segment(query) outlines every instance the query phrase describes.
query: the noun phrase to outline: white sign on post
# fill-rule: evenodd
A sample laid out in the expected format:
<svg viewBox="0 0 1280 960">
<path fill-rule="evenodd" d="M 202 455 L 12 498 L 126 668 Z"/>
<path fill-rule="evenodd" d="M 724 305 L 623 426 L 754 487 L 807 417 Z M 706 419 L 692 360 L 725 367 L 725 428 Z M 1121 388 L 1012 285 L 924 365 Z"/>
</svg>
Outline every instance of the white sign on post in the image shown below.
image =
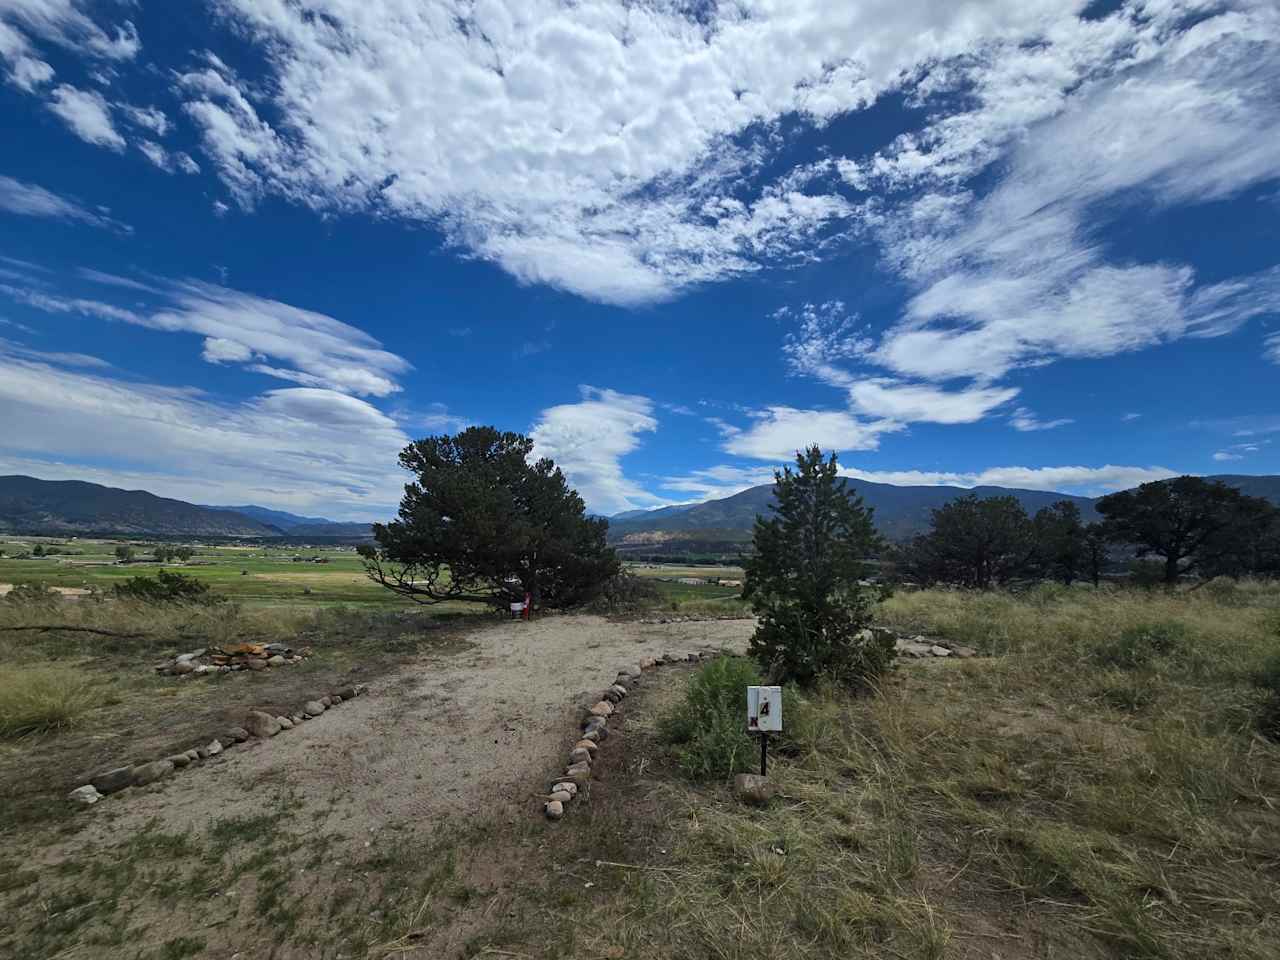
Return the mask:
<svg viewBox="0 0 1280 960">
<path fill-rule="evenodd" d="M 780 732 L 782 728 L 782 689 L 778 686 L 748 686 L 747 691 L 747 716 L 748 730 L 752 732 Z"/>
</svg>

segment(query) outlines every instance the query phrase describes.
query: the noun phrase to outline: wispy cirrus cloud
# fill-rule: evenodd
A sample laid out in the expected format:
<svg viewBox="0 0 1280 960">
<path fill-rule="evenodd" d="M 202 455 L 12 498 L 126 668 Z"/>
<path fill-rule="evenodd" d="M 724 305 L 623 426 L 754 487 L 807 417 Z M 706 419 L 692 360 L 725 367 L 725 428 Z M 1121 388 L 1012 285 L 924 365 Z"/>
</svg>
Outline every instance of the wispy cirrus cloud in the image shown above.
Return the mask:
<svg viewBox="0 0 1280 960">
<path fill-rule="evenodd" d="M 98 285 L 146 295 L 146 301 L 125 306 L 94 296 L 75 296 L 38 287 L 0 283 L 0 293 L 17 302 L 49 313 L 81 315 L 174 333 L 195 334 L 203 338 L 200 356 L 211 364 L 240 364 L 255 372 L 308 387 L 335 390 L 359 396 L 385 397 L 401 390 L 397 377 L 411 369 L 407 360 L 383 348 L 378 340 L 356 327 L 319 312 L 200 281 L 136 280 L 86 269 L 78 275 Z"/>
<path fill-rule="evenodd" d="M 38 185 L 21 181 L 0 174 L 0 211 L 18 215 L 72 221 L 110 229 L 117 229 L 127 232 L 132 229 L 112 219 L 104 213 L 90 210 L 75 200 L 57 194 Z"/>
</svg>

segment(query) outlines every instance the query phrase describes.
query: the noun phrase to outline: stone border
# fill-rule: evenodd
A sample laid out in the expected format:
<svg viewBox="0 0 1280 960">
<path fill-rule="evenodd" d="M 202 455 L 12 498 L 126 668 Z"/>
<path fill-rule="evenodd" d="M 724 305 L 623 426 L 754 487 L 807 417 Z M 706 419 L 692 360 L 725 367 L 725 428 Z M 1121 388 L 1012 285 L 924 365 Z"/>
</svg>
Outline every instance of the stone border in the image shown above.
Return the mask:
<svg viewBox="0 0 1280 960">
<path fill-rule="evenodd" d="M 86 784 L 73 789 L 67 799 L 86 805 L 94 804 L 106 796 L 134 786 L 142 786 L 162 779 L 175 771 L 214 757 L 235 745 L 252 739 L 267 739 L 325 713 L 328 709 L 367 692 L 364 685 L 347 685 L 332 693 L 319 696 L 306 702 L 299 711 L 287 716 L 274 716 L 263 711 L 250 711 L 242 727 L 233 727 L 209 742 L 186 751 L 140 764 L 115 768 L 96 775 Z"/>
<path fill-rule="evenodd" d="M 662 665 L 680 663 L 699 663 L 719 656 L 720 652 L 702 651 L 679 656 L 672 654 L 643 658 L 619 671 L 613 684 L 607 688 L 596 702 L 586 708 L 579 738 L 571 750 L 568 767 L 563 775 L 554 779 L 545 798 L 544 815 L 551 820 L 558 820 L 563 817 L 566 806 L 578 797 L 579 789 L 590 781 L 592 764 L 596 761 L 600 747 L 609 735 L 608 721 L 616 712 L 621 701 L 640 683 L 644 672 Z"/>
</svg>

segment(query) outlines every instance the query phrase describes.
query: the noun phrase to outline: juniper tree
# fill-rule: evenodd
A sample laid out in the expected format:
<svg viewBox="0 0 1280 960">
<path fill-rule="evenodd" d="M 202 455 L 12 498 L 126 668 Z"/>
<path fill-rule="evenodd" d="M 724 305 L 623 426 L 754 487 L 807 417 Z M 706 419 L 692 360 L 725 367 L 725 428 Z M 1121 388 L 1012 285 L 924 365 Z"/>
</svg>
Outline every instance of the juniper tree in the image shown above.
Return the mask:
<svg viewBox="0 0 1280 960">
<path fill-rule="evenodd" d="M 549 457 L 530 461 L 534 442 L 525 436 L 488 427 L 471 427 L 455 435 L 430 436 L 410 444 L 400 453 L 400 464 L 416 476 L 406 487 L 396 521 L 373 525 L 377 547 L 360 547 L 369 577 L 394 592 L 426 605 L 453 600 L 481 602 L 501 607 L 531 596 L 535 606 L 565 607 L 588 598 L 621 569 L 616 553 L 606 545 L 607 520 L 586 517 L 584 502 Z"/>
<path fill-rule="evenodd" d="M 776 681 L 810 685 L 825 676 L 850 685 L 865 685 L 888 668 L 894 654 L 892 639 L 878 640 L 865 628 L 870 621 L 873 592 L 860 585 L 867 560 L 881 545 L 873 525 L 872 513 L 838 476 L 836 456 L 825 459 L 816 444 L 797 454 L 795 466 L 775 472 L 773 516 L 755 519 L 752 556 L 747 560 L 744 593 L 760 621 L 748 649 Z"/>
</svg>

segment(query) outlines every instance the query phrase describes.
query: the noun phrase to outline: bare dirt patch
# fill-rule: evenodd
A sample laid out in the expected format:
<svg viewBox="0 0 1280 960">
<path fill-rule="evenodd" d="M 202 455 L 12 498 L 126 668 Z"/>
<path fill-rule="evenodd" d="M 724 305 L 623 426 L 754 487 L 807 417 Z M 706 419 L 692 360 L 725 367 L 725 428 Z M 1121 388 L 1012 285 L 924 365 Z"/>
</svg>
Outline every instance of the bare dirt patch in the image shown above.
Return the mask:
<svg viewBox="0 0 1280 960">
<path fill-rule="evenodd" d="M 1 863 L 11 881 L 0 885 L 0 955 L 93 957 L 127 942 L 137 957 L 279 957 L 438 956 L 461 951 L 470 935 L 528 907 L 510 891 L 530 876 L 540 877 L 550 834 L 537 795 L 562 764 L 583 706 L 625 665 L 660 653 L 741 648 L 753 628 L 752 621 L 710 621 L 669 624 L 616 623 L 589 616 L 560 616 L 537 621 L 455 625 L 444 641 L 373 675 L 370 665 L 350 664 L 344 675 L 367 682 L 369 692 L 270 740 L 250 742 L 148 787 L 127 790 L 65 819 L 58 829 L 16 834 Z M 301 705 L 320 678 L 302 666 L 277 670 L 279 682 L 260 705 L 281 712 Z M 224 718 L 235 722 L 250 705 L 238 698 Z M 48 804 L 66 804 L 58 794 L 44 798 Z M 145 727 L 166 723 L 153 713 Z"/>
</svg>

